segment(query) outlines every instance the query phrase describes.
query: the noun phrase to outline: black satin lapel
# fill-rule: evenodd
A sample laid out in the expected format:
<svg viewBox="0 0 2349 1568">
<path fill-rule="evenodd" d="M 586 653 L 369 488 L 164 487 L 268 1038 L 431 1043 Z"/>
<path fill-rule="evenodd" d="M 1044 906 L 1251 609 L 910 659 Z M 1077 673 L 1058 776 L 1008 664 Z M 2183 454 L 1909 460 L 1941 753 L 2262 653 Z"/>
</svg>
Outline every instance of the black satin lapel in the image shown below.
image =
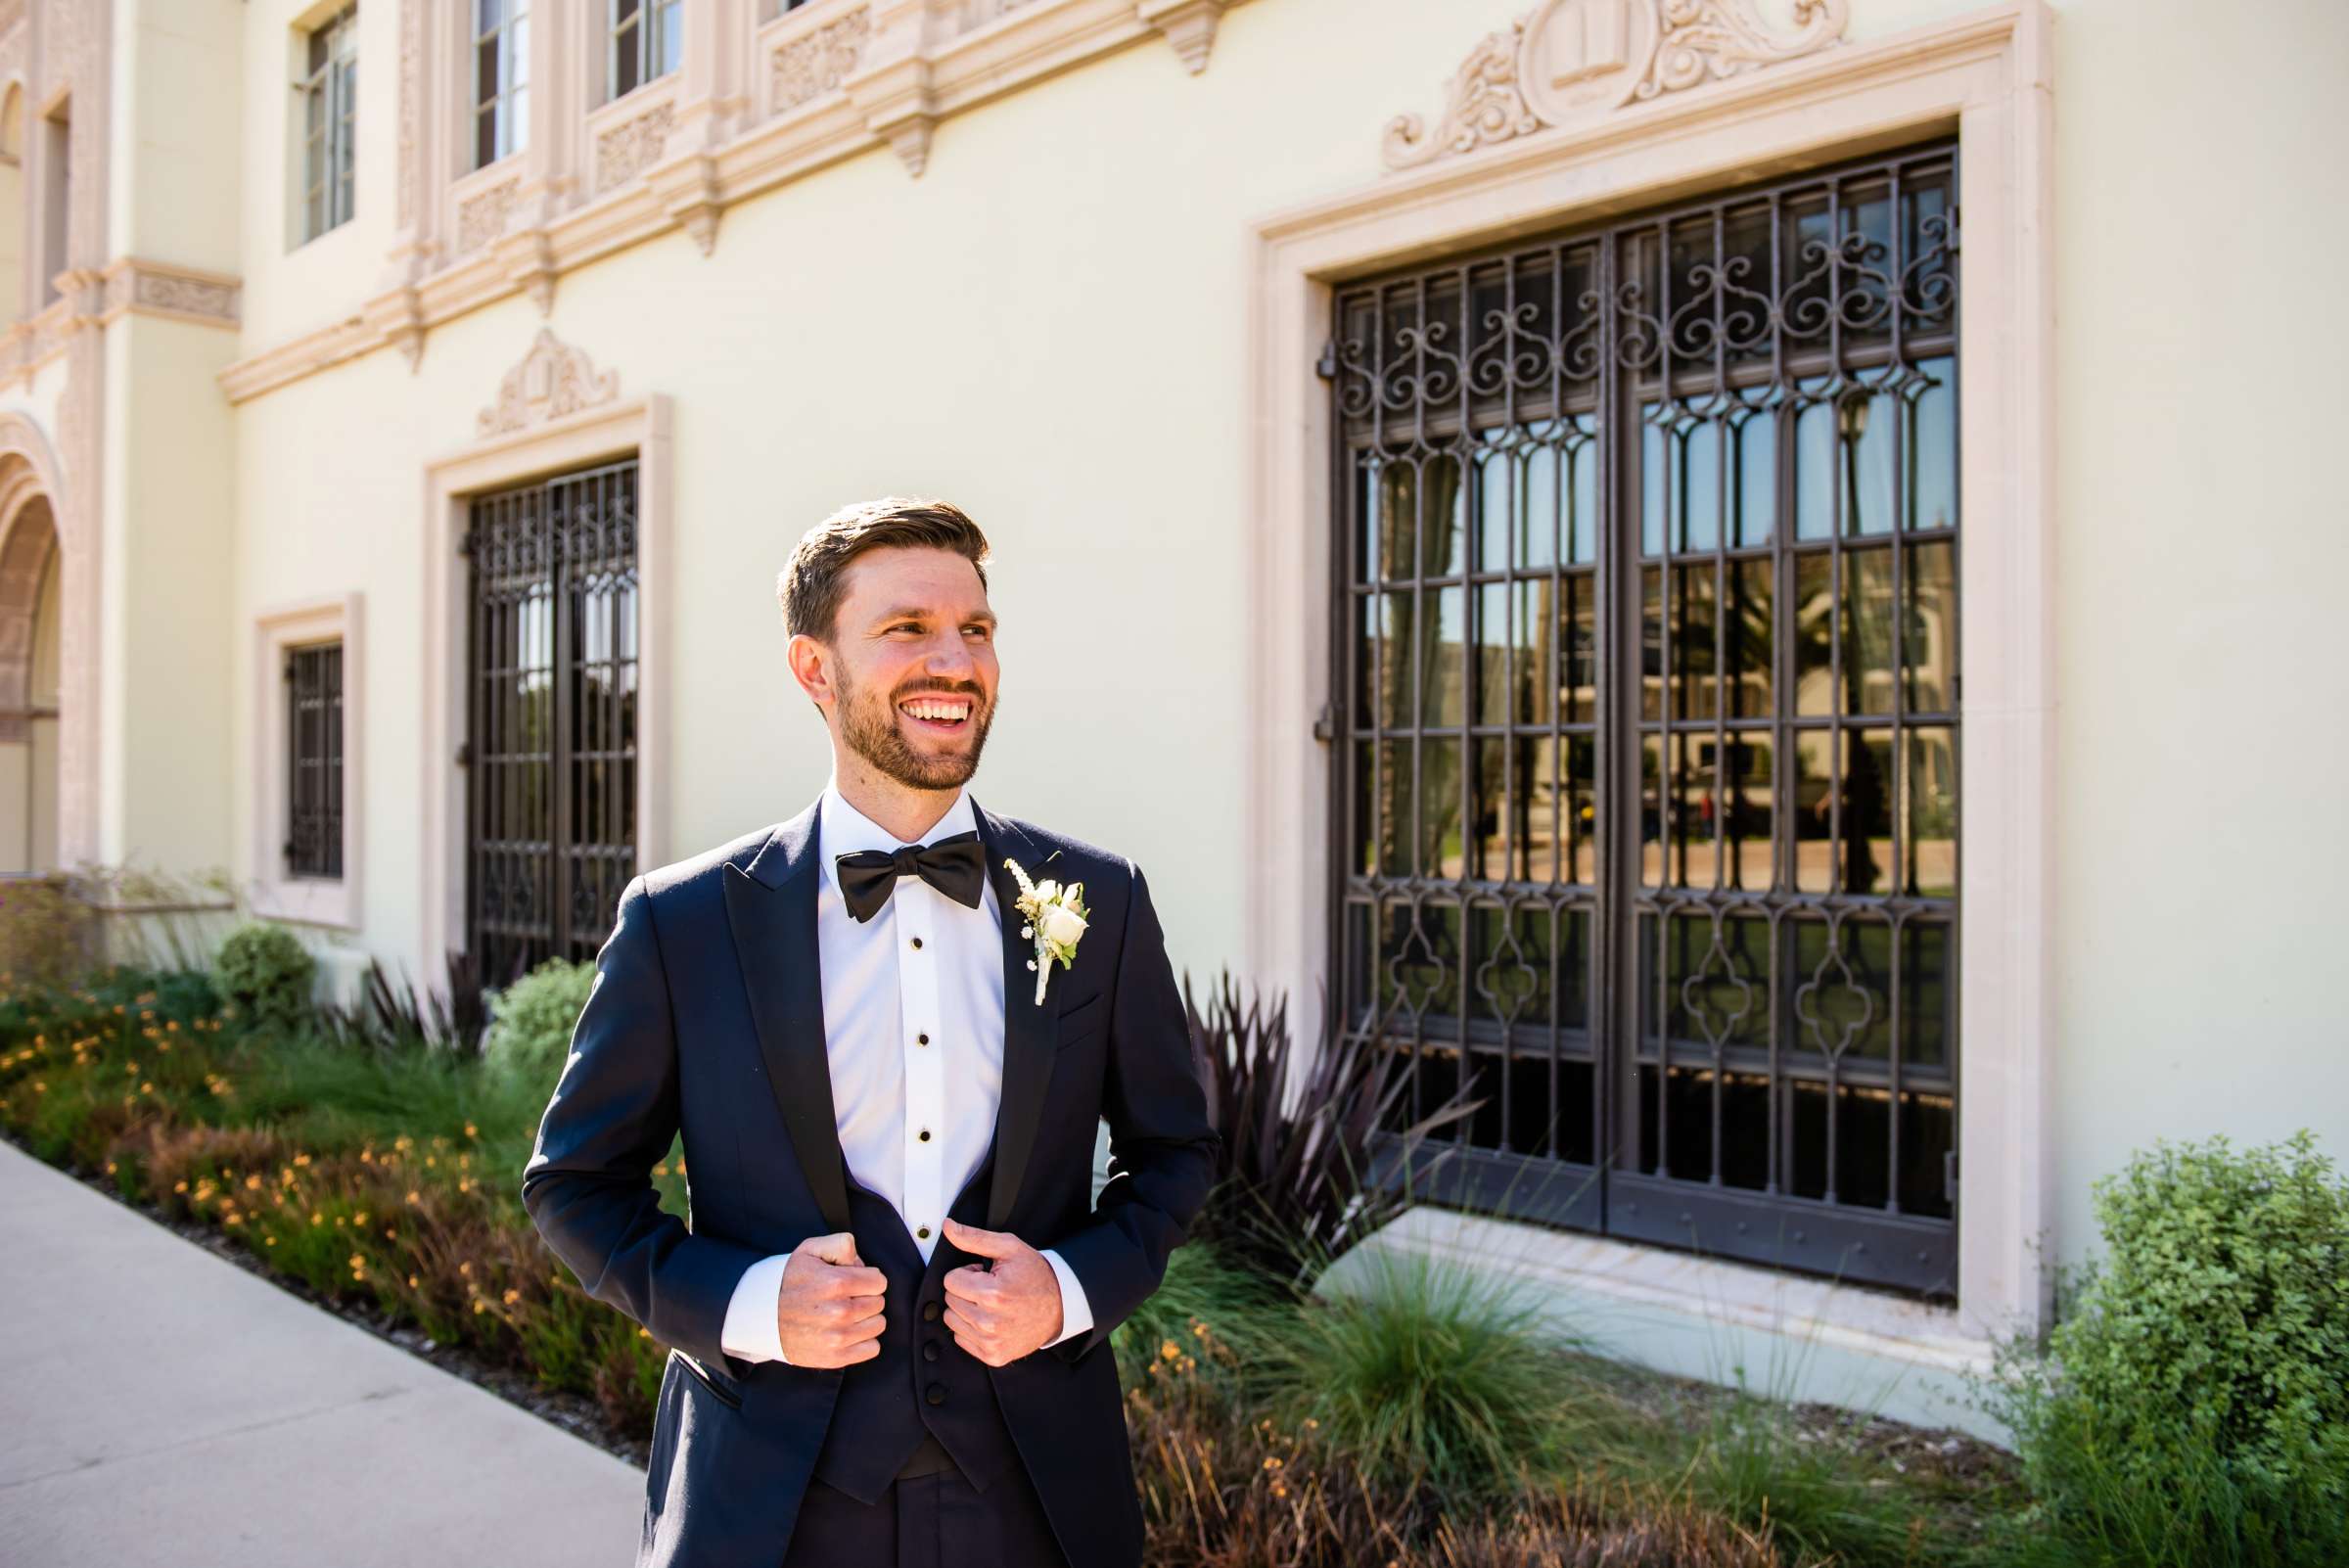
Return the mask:
<svg viewBox="0 0 2349 1568">
<path fill-rule="evenodd" d="M 762 1056 L 798 1162 L 828 1225 L 836 1231 L 851 1228 L 845 1168 L 831 1089 L 822 1004 L 815 908 L 817 882 L 811 859 L 806 853 L 771 887 L 729 861 L 722 870 L 725 903 Z"/>
<path fill-rule="evenodd" d="M 1055 1016 L 1065 992 L 1057 975 L 1040 1006 L 1035 999 L 1036 973 L 1027 967 L 1034 954 L 1034 939 L 1021 937 L 1023 919 L 1016 905 L 1021 889 L 1003 860 L 1012 855 L 1035 881 L 1045 877 L 1031 840 L 974 804 L 1001 914 L 1004 978 L 1004 1047 L 992 1174 L 985 1228 L 1004 1229 L 1032 1152 L 1056 1049 Z"/>
</svg>

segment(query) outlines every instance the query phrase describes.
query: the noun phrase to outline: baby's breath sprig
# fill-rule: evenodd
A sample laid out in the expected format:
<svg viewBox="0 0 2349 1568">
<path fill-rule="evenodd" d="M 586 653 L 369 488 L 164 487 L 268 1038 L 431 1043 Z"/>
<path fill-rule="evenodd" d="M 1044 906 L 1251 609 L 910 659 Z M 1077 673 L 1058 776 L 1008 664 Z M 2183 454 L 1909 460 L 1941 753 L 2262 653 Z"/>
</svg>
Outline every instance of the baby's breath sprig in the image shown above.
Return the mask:
<svg viewBox="0 0 2349 1568">
<path fill-rule="evenodd" d="M 1063 885 L 1051 878 L 1039 883 L 1033 881 L 1017 861 L 1007 856 L 1005 862 L 1022 891 L 1015 904 L 1026 920 L 1020 935 L 1036 942 L 1036 955 L 1027 965 L 1037 974 L 1035 1003 L 1042 1004 L 1052 963 L 1057 962 L 1064 968 L 1072 966 L 1077 945 L 1086 929 L 1088 917 L 1081 881 Z"/>
</svg>

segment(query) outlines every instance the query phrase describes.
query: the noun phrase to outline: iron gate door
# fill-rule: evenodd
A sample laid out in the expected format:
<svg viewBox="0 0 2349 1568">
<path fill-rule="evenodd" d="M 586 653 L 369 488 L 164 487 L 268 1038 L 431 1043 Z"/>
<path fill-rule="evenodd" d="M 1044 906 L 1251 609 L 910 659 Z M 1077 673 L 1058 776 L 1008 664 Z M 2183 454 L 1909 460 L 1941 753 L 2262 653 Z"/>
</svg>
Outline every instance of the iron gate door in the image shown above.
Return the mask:
<svg viewBox="0 0 2349 1568">
<path fill-rule="evenodd" d="M 466 938 L 487 984 L 500 985 L 550 955 L 589 961 L 609 934 L 620 893 L 635 868 L 637 665 L 637 465 L 634 459 L 475 497 L 462 548 L 469 566 Z"/>
<path fill-rule="evenodd" d="M 1409 1063 L 1398 1127 L 1470 1081 L 1485 1106 L 1442 1144 L 1431 1195 L 1586 1229 L 1931 1294 L 1955 1293 L 1958 686 L 1956 152 L 1943 143 L 1338 287 L 1328 351 L 1333 416 L 1332 992 L 1350 1034 L 1384 1037 Z"/>
</svg>

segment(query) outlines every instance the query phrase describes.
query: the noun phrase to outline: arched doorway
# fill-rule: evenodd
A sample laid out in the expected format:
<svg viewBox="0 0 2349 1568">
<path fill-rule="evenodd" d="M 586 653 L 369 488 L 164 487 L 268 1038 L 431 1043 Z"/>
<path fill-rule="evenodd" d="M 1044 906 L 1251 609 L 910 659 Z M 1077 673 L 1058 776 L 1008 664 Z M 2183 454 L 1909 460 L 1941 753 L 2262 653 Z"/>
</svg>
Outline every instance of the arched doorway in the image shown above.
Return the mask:
<svg viewBox="0 0 2349 1568">
<path fill-rule="evenodd" d="M 23 494 L 23 478 L 0 487 L 0 873 L 43 873 L 59 866 L 59 735 L 61 666 L 61 554 L 54 512 L 46 494 Z"/>
</svg>

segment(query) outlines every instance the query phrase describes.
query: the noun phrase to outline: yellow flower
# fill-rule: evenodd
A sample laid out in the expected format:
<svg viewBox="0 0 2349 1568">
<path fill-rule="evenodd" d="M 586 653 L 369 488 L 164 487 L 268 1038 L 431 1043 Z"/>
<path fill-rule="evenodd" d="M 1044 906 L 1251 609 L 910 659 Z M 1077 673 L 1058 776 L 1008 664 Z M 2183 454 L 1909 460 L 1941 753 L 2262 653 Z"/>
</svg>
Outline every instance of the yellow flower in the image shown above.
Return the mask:
<svg viewBox="0 0 2349 1568">
<path fill-rule="evenodd" d="M 477 1135 L 477 1128 L 474 1123 L 468 1122 L 465 1126 L 465 1136 L 472 1137 Z"/>
<path fill-rule="evenodd" d="M 410 1288 L 416 1288 L 419 1283 L 418 1276 L 412 1273 L 407 1278 L 407 1283 Z"/>
<path fill-rule="evenodd" d="M 361 1254 L 353 1253 L 348 1260 L 350 1268 L 355 1270 L 364 1267 L 364 1259 Z"/>
<path fill-rule="evenodd" d="M 520 1293 L 518 1289 L 510 1288 L 503 1293 L 502 1299 L 507 1306 L 514 1306 L 520 1300 Z"/>
</svg>

